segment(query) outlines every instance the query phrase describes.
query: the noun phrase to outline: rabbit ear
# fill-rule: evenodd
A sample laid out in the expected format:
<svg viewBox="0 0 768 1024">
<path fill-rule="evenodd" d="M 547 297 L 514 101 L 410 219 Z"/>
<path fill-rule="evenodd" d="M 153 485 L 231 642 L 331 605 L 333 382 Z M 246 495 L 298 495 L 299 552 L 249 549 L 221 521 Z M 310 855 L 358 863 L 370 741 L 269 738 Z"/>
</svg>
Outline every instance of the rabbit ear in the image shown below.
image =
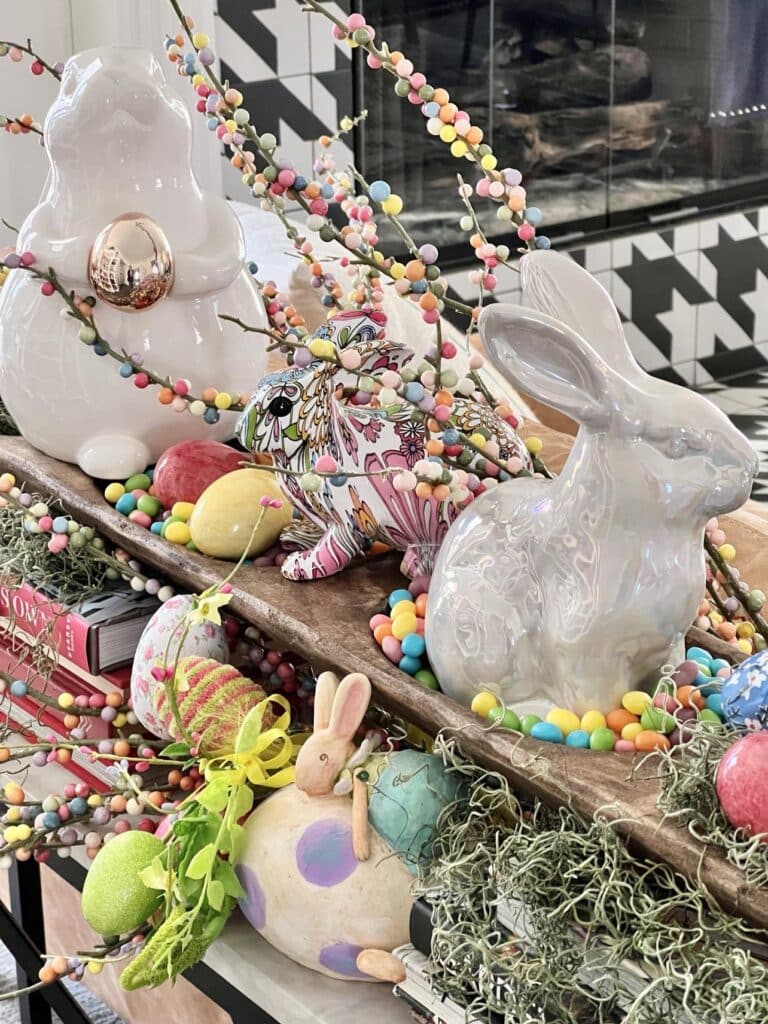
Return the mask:
<svg viewBox="0 0 768 1024">
<path fill-rule="evenodd" d="M 483 310 L 479 323 L 479 329 L 487 354 L 502 373 L 525 391 L 581 423 L 597 424 L 607 416 L 610 407 L 608 395 L 612 372 L 583 338 L 569 327 L 550 316 L 519 306 L 495 304 Z"/>
<path fill-rule="evenodd" d="M 336 738 L 346 739 L 351 741 L 364 717 L 371 698 L 371 685 L 368 677 L 360 673 L 352 673 L 344 678 L 338 688 L 332 709 L 329 727 L 329 732 Z"/>
<path fill-rule="evenodd" d="M 314 731 L 327 729 L 331 719 L 331 714 L 339 682 L 338 678 L 333 672 L 327 671 L 320 674 L 317 679 L 314 697 Z"/>
<path fill-rule="evenodd" d="M 525 255 L 520 264 L 523 300 L 525 306 L 554 316 L 586 339 L 599 355 L 612 367 L 620 370 L 625 376 L 641 371 L 626 341 L 622 324 L 614 302 L 608 292 L 591 274 L 569 257 L 554 251 L 541 250 Z"/>
</svg>

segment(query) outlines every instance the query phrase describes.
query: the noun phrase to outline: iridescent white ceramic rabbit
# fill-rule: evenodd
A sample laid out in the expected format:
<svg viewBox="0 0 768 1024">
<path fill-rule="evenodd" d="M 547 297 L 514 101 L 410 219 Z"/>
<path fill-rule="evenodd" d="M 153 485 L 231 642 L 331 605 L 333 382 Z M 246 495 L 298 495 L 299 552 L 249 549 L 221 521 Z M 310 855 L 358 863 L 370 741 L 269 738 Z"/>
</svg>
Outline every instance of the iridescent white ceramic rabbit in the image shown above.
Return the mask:
<svg viewBox="0 0 768 1024">
<path fill-rule="evenodd" d="M 83 296 L 94 292 L 87 279 L 89 251 L 103 229 L 125 213 L 143 213 L 164 232 L 176 271 L 169 295 L 140 312 L 117 310 L 100 301 L 95 309 L 96 324 L 115 350 L 141 354 L 148 368 L 174 379 L 189 377 L 193 394 L 212 384 L 225 391 L 239 390 L 262 376 L 267 364 L 263 345 L 246 343 L 238 326 L 218 319 L 223 312 L 265 326 L 265 312 L 244 264 L 244 243 L 237 219 L 223 198 L 202 191 L 191 168 L 191 123 L 186 106 L 171 95 L 159 64 L 148 51 L 130 47 L 106 47 L 75 55 L 65 65 L 59 94 L 45 120 L 45 141 L 51 169 L 43 196 L 19 231 L 18 251 L 32 251 L 40 269 L 54 268 L 64 286 Z M 120 480 L 153 462 L 171 443 L 194 438 L 226 439 L 234 433 L 235 415 L 224 412 L 216 425 L 159 404 L 153 389 L 143 392 L 119 376 L 116 362 L 100 357 L 78 339 L 78 322 L 60 317 L 61 299 L 40 294 L 40 283 L 21 270 L 12 271 L 0 295 L 0 394 L 27 441 L 51 455 L 80 465 L 88 474 Z"/>
<path fill-rule="evenodd" d="M 758 463 L 750 443 L 713 404 L 695 392 L 646 375 L 632 356 L 610 296 L 589 274 L 565 256 L 539 250 L 522 261 L 524 307 L 494 304 L 481 315 L 480 330 L 486 350 L 495 365 L 522 389 L 578 421 L 581 427 L 562 473 L 556 480 L 524 479 L 501 484 L 471 504 L 453 524 L 441 548 L 430 587 L 426 629 L 428 653 L 445 693 L 467 704 L 478 689 L 494 689 L 514 710 L 540 712 L 557 704 L 578 711 L 616 708 L 624 691 L 636 688 L 676 656 L 704 589 L 703 527 L 709 518 L 739 507 L 748 497 Z"/>
</svg>

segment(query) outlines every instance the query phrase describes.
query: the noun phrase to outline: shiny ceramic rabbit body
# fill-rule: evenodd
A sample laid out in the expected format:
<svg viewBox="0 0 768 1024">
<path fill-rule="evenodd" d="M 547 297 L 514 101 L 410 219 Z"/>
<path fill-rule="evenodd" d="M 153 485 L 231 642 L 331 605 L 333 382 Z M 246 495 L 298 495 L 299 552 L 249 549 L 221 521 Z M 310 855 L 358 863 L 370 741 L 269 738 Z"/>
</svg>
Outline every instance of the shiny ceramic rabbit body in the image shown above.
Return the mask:
<svg viewBox="0 0 768 1024">
<path fill-rule="evenodd" d="M 147 50 L 120 46 L 87 51 L 71 57 L 64 69 L 59 93 L 45 120 L 45 142 L 51 170 L 41 200 L 20 227 L 17 251 L 32 251 L 41 269 L 54 268 L 63 286 L 82 296 L 94 293 L 88 277 L 90 252 L 104 231 L 126 215 L 142 215 L 167 244 L 174 271 L 169 293 L 146 309 L 125 311 L 97 301 L 96 325 L 115 350 L 138 354 L 150 369 L 173 380 L 189 377 L 193 395 L 210 385 L 237 392 L 239 383 L 260 378 L 267 365 L 263 346 L 244 343 L 240 328 L 219 318 L 223 312 L 264 327 L 267 315 L 244 263 L 244 243 L 238 220 L 222 197 L 202 191 L 191 169 L 191 119 L 183 102 L 172 95 L 159 64 Z M 154 389 L 143 391 L 122 378 L 110 357 L 100 358 L 78 339 L 79 322 L 61 318 L 62 300 L 41 295 L 39 282 L 21 270 L 13 270 L 0 294 L 0 392 L 26 440 L 50 455 L 79 464 L 88 474 L 120 480 L 154 462 L 165 448 L 178 441 L 200 437 L 225 439 L 234 433 L 236 415 L 224 412 L 216 425 L 159 404 Z"/>
<path fill-rule="evenodd" d="M 642 686 L 665 663 L 675 659 L 704 589 L 703 529 L 708 518 L 735 509 L 747 499 L 758 462 L 753 448 L 722 412 L 701 395 L 647 375 L 633 359 L 611 298 L 591 276 L 566 256 L 542 251 L 527 255 L 522 262 L 524 306 L 493 305 L 481 315 L 480 330 L 487 353 L 498 368 L 524 390 L 575 419 L 581 426 L 563 471 L 555 480 L 529 479 L 503 483 L 471 504 L 454 523 L 442 546 L 430 586 L 426 632 L 428 653 L 444 691 L 466 704 L 479 689 L 491 689 L 517 711 L 540 713 L 556 704 L 578 711 L 614 709 L 625 691 Z"/>
<path fill-rule="evenodd" d="M 397 492 L 386 469 L 408 469 L 425 456 L 426 433 L 424 425 L 411 419 L 410 407 L 388 416 L 366 406 L 348 404 L 336 398 L 336 389 L 346 372 L 335 364 L 318 360 L 269 375 L 260 382 L 241 419 L 237 436 L 248 450 L 270 453 L 278 466 L 301 473 L 310 471 L 320 456 L 331 455 L 339 467 L 338 479 L 324 479 L 319 491 L 304 493 L 295 475 L 278 475 L 278 479 L 288 498 L 305 516 L 325 531 L 322 538 L 312 549 L 291 554 L 282 564 L 283 575 L 296 580 L 316 579 L 337 573 L 376 540 L 404 553 L 403 570 L 409 578 L 431 572 L 438 546 L 458 511 L 451 501 L 422 500 L 412 492 Z M 359 372 L 374 374 L 403 366 L 414 355 L 408 348 L 384 339 L 385 316 L 376 312 L 352 311 L 338 314 L 319 328 L 314 337 L 330 341 L 340 350 L 355 349 L 361 358 Z M 523 466 L 530 467 L 530 455 L 516 432 L 489 408 L 456 395 L 456 413 L 460 427 L 467 433 L 484 426 L 499 445 L 501 458 L 519 457 Z"/>
</svg>

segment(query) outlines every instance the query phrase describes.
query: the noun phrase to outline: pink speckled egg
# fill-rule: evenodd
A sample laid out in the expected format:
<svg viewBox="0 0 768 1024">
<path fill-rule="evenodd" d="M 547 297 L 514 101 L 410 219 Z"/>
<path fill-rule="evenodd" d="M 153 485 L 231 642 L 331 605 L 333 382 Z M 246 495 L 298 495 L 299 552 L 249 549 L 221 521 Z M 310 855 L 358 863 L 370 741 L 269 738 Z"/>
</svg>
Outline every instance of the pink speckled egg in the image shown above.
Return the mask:
<svg viewBox="0 0 768 1024">
<path fill-rule="evenodd" d="M 768 842 L 768 800 L 766 796 L 765 781 L 768 776 L 768 732 L 761 731 L 739 738 L 726 752 L 719 764 L 716 777 L 716 788 L 721 807 L 726 817 L 734 827 L 748 829 L 752 835 L 764 833 L 763 840 Z"/>
<path fill-rule="evenodd" d="M 192 606 L 193 595 L 177 595 L 160 606 L 145 627 L 136 649 L 131 676 L 131 694 L 133 710 L 141 724 L 159 738 L 170 739 L 168 711 L 164 713 L 158 708 L 157 699 L 164 686 L 152 676 L 152 667 L 164 665 L 167 651 L 169 667 L 177 660 L 193 655 L 225 663 L 229 661 L 229 647 L 224 629 L 208 621 L 191 626 L 179 652 L 179 642 L 184 632 L 186 617 Z"/>
</svg>

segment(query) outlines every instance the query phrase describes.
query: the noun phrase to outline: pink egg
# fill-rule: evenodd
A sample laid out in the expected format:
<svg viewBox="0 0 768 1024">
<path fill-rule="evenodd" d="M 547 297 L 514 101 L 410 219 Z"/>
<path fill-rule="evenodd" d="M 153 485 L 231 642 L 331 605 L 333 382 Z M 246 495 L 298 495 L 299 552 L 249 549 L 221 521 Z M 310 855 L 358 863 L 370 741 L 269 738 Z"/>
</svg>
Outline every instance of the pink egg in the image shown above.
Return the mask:
<svg viewBox="0 0 768 1024">
<path fill-rule="evenodd" d="M 389 624 L 391 621 L 390 617 L 380 612 L 372 617 L 369 623 L 369 626 L 372 632 L 380 625 Z"/>
<path fill-rule="evenodd" d="M 402 657 L 401 642 L 391 635 L 383 637 L 382 646 L 383 652 L 388 659 L 397 665 Z"/>
<path fill-rule="evenodd" d="M 739 738 L 726 752 L 719 764 L 716 777 L 716 788 L 721 807 L 726 817 L 734 827 L 748 829 L 751 834 L 767 833 L 763 838 L 768 843 L 768 801 L 765 794 L 765 780 L 768 775 L 768 731 L 761 731 Z"/>
<path fill-rule="evenodd" d="M 613 750 L 620 753 L 627 752 L 633 752 L 637 749 L 633 741 L 625 739 L 617 739 Z"/>
</svg>

